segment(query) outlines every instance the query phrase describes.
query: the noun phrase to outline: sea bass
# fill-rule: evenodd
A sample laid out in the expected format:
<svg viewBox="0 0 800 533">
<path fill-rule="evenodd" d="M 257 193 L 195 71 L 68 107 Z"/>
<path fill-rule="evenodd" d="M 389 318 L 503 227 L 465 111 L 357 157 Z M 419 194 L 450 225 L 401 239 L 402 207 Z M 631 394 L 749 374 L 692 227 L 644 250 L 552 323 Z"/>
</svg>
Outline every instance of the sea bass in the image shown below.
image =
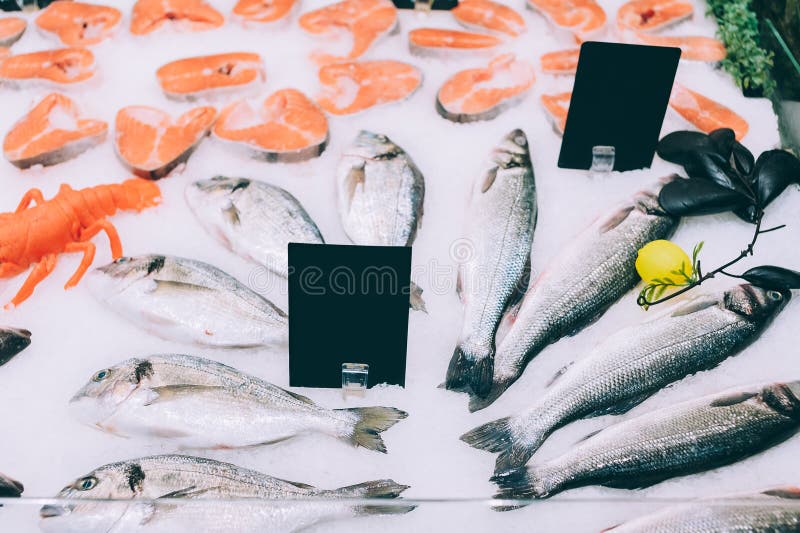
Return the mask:
<svg viewBox="0 0 800 533">
<path fill-rule="evenodd" d="M 270 271 L 284 278 L 288 276 L 288 246 L 289 242 L 323 244 L 324 240 L 317 226 L 296 198 L 280 187 L 254 180 L 217 176 L 211 179 L 194 182 L 187 187 L 185 196 L 189 206 L 205 230 L 233 252 L 249 260 L 265 266 Z"/>
<path fill-rule="evenodd" d="M 145 255 L 136 257 L 123 257 L 103 267 L 95 269 L 87 278 L 89 288 L 95 297 L 121 315 L 164 339 L 222 347 L 254 347 L 284 342 L 288 334 L 288 315 L 270 302 L 218 268 L 195 260 L 159 255 Z"/>
<path fill-rule="evenodd" d="M 337 195 L 340 218 L 345 232 L 352 242 L 359 245 L 386 246 L 411 246 L 422 223 L 425 188 L 424 177 L 409 155 L 386 136 L 362 130 L 352 145 L 345 151 L 337 168 Z M 411 307 L 423 311 L 425 307 L 421 297 L 421 290 L 412 284 Z"/>
<path fill-rule="evenodd" d="M 670 506 L 666 508 L 605 530 L 617 533 L 727 533 L 731 532 L 772 533 L 797 531 L 800 527 L 800 487 L 789 486 L 772 488 L 756 494 L 735 495 L 722 498 L 709 498 L 690 503 Z"/>
<path fill-rule="evenodd" d="M 545 498 L 568 489 L 591 485 L 633 489 L 649 486 L 670 478 L 697 473 L 733 463 L 763 451 L 791 437 L 800 429 L 800 380 L 733 390 L 659 409 L 613 425 L 589 437 L 555 459 L 498 473 L 492 479 L 499 487 L 498 498 Z"/>
<path fill-rule="evenodd" d="M 666 315 L 621 330 L 607 339 L 557 377 L 551 387 L 528 409 L 521 413 L 482 425 L 462 436 L 462 440 L 479 449 L 500 453 L 497 463 L 498 470 L 524 465 L 554 430 L 580 418 L 624 413 L 662 388 L 691 374 L 713 368 L 757 339 L 790 299 L 792 293 L 766 290 L 745 283 L 720 293 L 703 295 L 679 305 Z"/>
<path fill-rule="evenodd" d="M 537 218 L 536 187 L 527 138 L 522 130 L 516 129 L 509 133 L 491 153 L 489 166 L 473 186 L 468 207 L 469 213 L 464 242 L 470 244 L 466 260 L 459 265 L 458 291 L 465 308 L 465 316 L 461 334 L 448 368 L 445 385 L 449 389 L 457 390 L 468 389 L 479 395 L 487 394 L 492 386 L 496 330 L 510 299 L 518 292 L 523 292 L 530 270 L 531 247 Z"/>
<path fill-rule="evenodd" d="M 386 453 L 386 448 L 379 434 L 408 416 L 405 412 L 389 407 L 371 407 L 344 409 L 330 409 L 317 405 L 311 400 L 217 362 L 193 356 L 169 354 L 130 359 L 112 367 L 99 370 L 71 400 L 71 406 L 79 417 L 88 424 L 121 436 L 154 436 L 172 440 L 187 448 L 232 448 L 280 442 L 301 434 L 323 433 L 368 449 Z"/>
<path fill-rule="evenodd" d="M 302 530 L 319 523 L 365 515 L 407 513 L 414 507 L 406 505 L 362 506 L 345 501 L 335 501 L 345 498 L 395 498 L 408 487 L 387 479 L 368 482 L 332 490 L 319 489 L 305 484 L 275 478 L 259 472 L 205 458 L 177 455 L 161 455 L 123 461 L 102 466 L 68 484 L 56 497 L 75 502 L 67 505 L 45 505 L 40 511 L 42 530 L 55 532 L 136 531 L 173 533 L 180 531 L 225 532 L 290 532 Z M 152 502 L 162 498 L 187 500 L 181 504 Z M 118 505 L 91 501 L 98 499 L 129 500 Z M 240 501 L 226 503 L 227 499 Z"/>
<path fill-rule="evenodd" d="M 565 336 L 576 334 L 599 317 L 615 302 L 637 284 L 639 277 L 634 267 L 638 249 L 653 240 L 670 238 L 680 220 L 664 212 L 658 204 L 658 193 L 663 185 L 676 177 L 672 176 L 659 182 L 655 189 L 637 193 L 628 204 L 599 219 L 576 238 L 546 266 L 544 270 L 531 284 L 519 305 L 507 313 L 500 326 L 507 332 L 499 344 L 495 355 L 493 385 L 486 397 L 475 396 L 471 399 L 470 410 L 474 411 L 488 406 L 519 378 L 529 361 L 547 346 Z"/>
<path fill-rule="evenodd" d="M 26 348 L 31 344 L 31 332 L 23 329 L 0 327 L 0 365 L 5 364 L 15 356 Z"/>
</svg>

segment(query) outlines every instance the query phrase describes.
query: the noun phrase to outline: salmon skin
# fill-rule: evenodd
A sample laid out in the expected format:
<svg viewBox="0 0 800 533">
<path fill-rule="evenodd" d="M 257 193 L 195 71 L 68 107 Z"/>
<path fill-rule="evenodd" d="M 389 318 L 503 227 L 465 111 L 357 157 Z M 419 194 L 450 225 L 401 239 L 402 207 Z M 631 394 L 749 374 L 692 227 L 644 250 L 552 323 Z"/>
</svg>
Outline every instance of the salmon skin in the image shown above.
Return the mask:
<svg viewBox="0 0 800 533">
<path fill-rule="evenodd" d="M 559 135 L 564 133 L 572 92 L 565 92 L 556 94 L 545 94 L 541 95 L 540 100 L 544 108 L 548 114 L 553 124 L 554 128 Z"/>
<path fill-rule="evenodd" d="M 237 52 L 181 59 L 166 64 L 159 68 L 156 73 L 160 85 L 167 97 L 176 100 L 192 101 L 198 98 L 225 92 L 238 91 L 254 87 L 263 82 L 266 77 L 261 56 L 255 53 Z"/>
<path fill-rule="evenodd" d="M 5 157 L 16 166 L 23 169 L 36 165 L 50 166 L 72 159 L 88 149 L 102 143 L 107 136 L 108 126 L 104 121 L 81 118 L 75 103 L 64 95 L 54 93 L 46 96 L 28 113 L 14 125 L 4 139 L 3 148 Z"/>
<path fill-rule="evenodd" d="M 167 23 L 178 26 L 181 30 L 196 31 L 203 31 L 218 28 L 224 24 L 224 16 L 211 6 L 202 0 L 138 0 L 133 7 L 130 30 L 133 35 L 143 35 L 148 34 L 162 27 Z"/>
<path fill-rule="evenodd" d="M 213 131 L 216 138 L 245 146 L 252 157 L 271 162 L 298 162 L 319 156 L 324 150 L 328 141 L 328 120 L 318 106 L 301 92 L 295 89 L 282 89 L 268 96 L 257 111 L 246 101 L 241 101 L 231 104 L 222 111 Z"/>
<path fill-rule="evenodd" d="M 519 35 L 525 31 L 526 25 L 522 16 L 513 9 L 505 5 L 489 0 L 462 0 L 451 12 L 457 22 L 468 28 L 498 33 L 514 37 Z"/>
<path fill-rule="evenodd" d="M 118 26 L 122 17 L 122 13 L 114 7 L 69 1 L 57 1 L 52 3 L 36 18 L 35 23 L 40 30 L 55 35 L 65 46 L 84 46 L 96 44 L 111 36 Z"/>
<path fill-rule="evenodd" d="M 685 119 L 703 132 L 708 133 L 721 128 L 729 128 L 733 130 L 737 140 L 741 140 L 748 132 L 749 126 L 746 120 L 732 110 L 715 101 L 687 88 L 680 84 L 675 83 L 669 102 L 670 107 L 678 113 Z"/>
<path fill-rule="evenodd" d="M 0 47 L 9 47 L 19 40 L 25 32 L 28 23 L 21 17 L 10 17 L 0 18 Z"/>
<path fill-rule="evenodd" d="M 605 26 L 607 17 L 602 7 L 594 0 L 527 0 L 527 5 L 532 9 L 541 13 L 555 26 L 572 32 L 578 42 L 583 42 L 601 33 Z"/>
<path fill-rule="evenodd" d="M 317 99 L 318 104 L 328 113 L 342 115 L 360 112 L 375 106 L 407 99 L 418 89 L 422 82 L 422 73 L 414 66 L 397 61 L 382 60 L 341 63 L 325 66 L 320 69 L 318 74 L 322 89 Z"/>
<path fill-rule="evenodd" d="M 392 2 L 388 0 L 345 0 L 308 12 L 302 15 L 299 20 L 300 27 L 308 33 L 318 35 L 336 35 L 337 32 L 346 31 L 352 35 L 352 46 L 349 52 L 343 56 L 330 55 L 324 52 L 317 52 L 312 56 L 319 64 L 323 64 L 357 58 L 363 55 L 378 39 L 394 30 L 397 24 L 397 10 Z"/>
<path fill-rule="evenodd" d="M 266 23 L 272 23 L 283 19 L 289 16 L 299 3 L 299 0 L 239 0 L 233 8 L 233 14 L 249 22 Z"/>
<path fill-rule="evenodd" d="M 84 48 L 72 47 L 11 56 L 0 63 L 0 81 L 18 86 L 26 82 L 41 81 L 62 85 L 68 85 L 77 83 L 87 80 L 95 74 L 95 59 L 92 52 Z"/>
<path fill-rule="evenodd" d="M 519 103 L 533 85 L 535 78 L 533 67 L 525 61 L 517 60 L 513 54 L 504 54 L 492 60 L 486 68 L 470 69 L 458 72 L 446 81 L 437 94 L 436 105 L 437 112 L 443 117 L 454 122 L 471 122 L 493 119 L 505 110 Z"/>
<path fill-rule="evenodd" d="M 167 113 L 155 108 L 143 106 L 130 106 L 121 109 L 116 116 L 115 148 L 120 159 L 136 174 L 144 178 L 158 179 L 166 176 L 179 165 L 186 161 L 212 127 L 217 111 L 212 107 L 200 107 L 189 110 L 175 120 Z"/>
<path fill-rule="evenodd" d="M 502 44 L 502 40 L 497 37 L 485 34 L 434 28 L 419 28 L 410 31 L 408 35 L 410 52 L 415 55 L 423 56 L 437 54 L 443 51 L 455 51 L 466 52 L 492 49 Z"/>
<path fill-rule="evenodd" d="M 541 68 L 544 73 L 550 74 L 565 75 L 574 74 L 576 73 L 581 49 L 575 48 L 573 49 L 560 50 L 543 54 L 540 59 Z"/>
</svg>

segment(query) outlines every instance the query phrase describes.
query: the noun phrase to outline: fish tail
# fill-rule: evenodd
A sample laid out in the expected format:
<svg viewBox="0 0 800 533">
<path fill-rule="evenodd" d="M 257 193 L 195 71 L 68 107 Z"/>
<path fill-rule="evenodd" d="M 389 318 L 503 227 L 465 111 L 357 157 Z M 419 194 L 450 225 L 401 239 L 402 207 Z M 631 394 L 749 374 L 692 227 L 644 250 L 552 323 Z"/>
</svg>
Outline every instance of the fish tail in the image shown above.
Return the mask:
<svg viewBox="0 0 800 533">
<path fill-rule="evenodd" d="M 350 441 L 357 446 L 361 446 L 365 448 L 383 453 L 388 453 L 380 434 L 408 416 L 407 413 L 398 409 L 389 407 L 365 407 L 363 408 L 353 408 L 340 410 L 355 414 L 357 417 L 352 433 L 349 437 Z"/>
<path fill-rule="evenodd" d="M 372 499 L 394 499 L 399 497 L 402 492 L 409 488 L 408 486 L 399 484 L 390 479 L 371 481 L 344 487 L 329 492 L 334 494 L 337 497 Z M 355 507 L 356 513 L 362 515 L 391 514 L 403 514 L 409 512 L 415 508 L 415 506 L 402 504 L 398 501 L 396 504 L 368 505 L 360 505 Z"/>
<path fill-rule="evenodd" d="M 527 432 L 521 436 L 514 433 L 509 416 L 479 426 L 461 436 L 462 441 L 477 449 L 499 454 L 496 463 L 495 472 L 500 472 L 525 465 L 547 436 L 550 430 L 549 426 L 538 427 L 536 433 L 532 436 Z"/>
<path fill-rule="evenodd" d="M 447 371 L 446 386 L 447 390 L 471 390 L 473 394 L 483 397 L 489 394 L 492 386 L 494 369 L 493 365 L 494 361 L 493 354 L 482 357 L 477 357 L 464 351 L 459 345 L 455 349 Z"/>
<path fill-rule="evenodd" d="M 496 401 L 508 388 L 513 382 L 513 380 L 506 380 L 500 381 L 494 380 L 491 388 L 488 394 L 482 397 L 475 394 L 470 394 L 469 407 L 469 412 L 475 412 L 484 409 Z"/>
<path fill-rule="evenodd" d="M 425 302 L 422 297 L 423 289 L 421 288 L 413 282 L 411 282 L 410 289 L 409 305 L 412 309 L 417 311 L 421 311 L 427 314 L 427 310 Z"/>
<path fill-rule="evenodd" d="M 529 500 L 543 496 L 537 490 L 535 486 L 536 481 L 529 470 L 523 467 L 508 470 L 494 475 L 490 480 L 497 485 L 498 489 L 493 499 L 502 500 Z M 495 510 L 502 511 L 512 510 L 523 507 L 531 503 L 527 501 L 520 501 L 518 502 L 511 502 L 495 507 Z"/>
<path fill-rule="evenodd" d="M 459 439 L 474 448 L 494 453 L 500 453 L 506 450 L 511 446 L 512 438 L 511 429 L 509 423 L 511 417 L 505 417 L 479 426 L 464 434 Z"/>
</svg>

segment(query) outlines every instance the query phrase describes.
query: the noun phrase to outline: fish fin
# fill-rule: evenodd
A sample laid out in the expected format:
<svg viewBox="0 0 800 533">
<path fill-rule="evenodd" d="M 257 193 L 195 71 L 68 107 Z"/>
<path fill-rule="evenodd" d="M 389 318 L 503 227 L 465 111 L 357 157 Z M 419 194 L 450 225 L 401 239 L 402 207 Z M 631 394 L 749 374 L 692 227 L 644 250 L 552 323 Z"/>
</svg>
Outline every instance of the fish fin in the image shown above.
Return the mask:
<svg viewBox="0 0 800 533">
<path fill-rule="evenodd" d="M 284 392 L 293 398 L 304 403 L 311 405 L 315 405 L 315 402 L 307 397 L 284 389 L 280 389 Z"/>
<path fill-rule="evenodd" d="M 527 258 L 526 263 L 513 291 L 510 296 L 506 304 L 506 308 L 516 307 L 518 303 L 522 300 L 528 289 L 530 283 L 532 267 L 530 253 Z"/>
<path fill-rule="evenodd" d="M 546 384 L 546 388 L 551 386 L 561 377 L 574 365 L 575 361 L 572 361 L 558 370 L 550 379 Z"/>
<path fill-rule="evenodd" d="M 154 387 L 150 389 L 156 396 L 148 400 L 144 405 L 147 406 L 158 403 L 176 400 L 190 395 L 214 392 L 218 392 L 226 388 L 218 386 L 193 385 L 182 384 L 180 385 L 173 385 Z"/>
<path fill-rule="evenodd" d="M 446 378 L 446 386 L 448 390 L 471 390 L 475 394 L 479 396 L 487 395 L 490 391 L 493 383 L 494 363 L 493 354 L 480 358 L 470 357 L 460 347 L 456 347 L 448 367 Z"/>
<path fill-rule="evenodd" d="M 410 285 L 410 289 L 409 304 L 410 308 L 417 311 L 421 311 L 427 314 L 426 304 L 422 297 L 423 289 L 421 288 L 412 281 Z"/>
<path fill-rule="evenodd" d="M 223 487 L 216 486 L 199 489 L 195 486 L 191 486 L 171 492 L 167 493 L 159 497 L 159 499 L 174 498 L 195 498 L 212 491 L 222 488 Z"/>
<path fill-rule="evenodd" d="M 511 446 L 512 440 L 511 431 L 509 425 L 510 417 L 505 417 L 481 425 L 461 435 L 460 440 L 474 448 L 492 453 L 499 453 L 505 451 Z"/>
<path fill-rule="evenodd" d="M 499 398 L 517 379 L 512 379 L 510 380 L 495 380 L 492 385 L 492 387 L 487 395 L 482 397 L 474 394 L 470 394 L 469 407 L 469 412 L 474 412 L 486 408 Z"/>
<path fill-rule="evenodd" d="M 294 438 L 294 434 L 290 436 L 277 438 L 272 440 L 264 441 L 252 446 L 253 447 L 267 446 L 277 444 L 291 439 Z"/>
<path fill-rule="evenodd" d="M 278 481 L 288 484 L 297 488 L 305 490 L 316 490 L 316 487 L 308 484 L 277 478 L 277 482 Z"/>
<path fill-rule="evenodd" d="M 496 179 L 497 173 L 497 167 L 493 167 L 487 171 L 481 184 L 481 193 L 485 193 L 491 188 L 494 183 Z"/>
<path fill-rule="evenodd" d="M 619 523 L 621 524 L 617 524 L 608 528 L 603 529 L 600 533 L 606 533 L 606 532 L 614 530 L 620 527 L 623 524 Z"/>
<path fill-rule="evenodd" d="M 348 211 L 349 211 L 358 186 L 360 185 L 363 187 L 365 183 L 365 161 L 361 166 L 351 167 L 345 179 L 345 183 L 347 194 L 347 199 Z"/>
<path fill-rule="evenodd" d="M 602 234 L 612 230 L 621 224 L 630 214 L 635 208 L 632 204 L 621 208 L 606 218 L 600 226 L 599 232 Z"/>
<path fill-rule="evenodd" d="M 725 396 L 715 399 L 711 404 L 712 407 L 726 407 L 736 405 L 744 402 L 758 395 L 758 392 L 751 392 L 734 392 Z"/>
<path fill-rule="evenodd" d="M 214 290 L 205 286 L 182 282 L 169 280 L 153 279 L 154 287 L 151 292 L 172 293 L 176 293 L 181 294 L 186 292 L 201 291 L 210 291 Z"/>
<path fill-rule="evenodd" d="M 789 486 L 785 487 L 779 487 L 767 490 L 762 493 L 766 495 L 786 499 L 800 499 L 800 487 L 794 486 Z"/>
<path fill-rule="evenodd" d="M 704 309 L 718 305 L 719 301 L 717 299 L 709 298 L 704 298 L 697 298 L 679 305 L 674 308 L 670 314 L 671 317 L 677 317 L 686 316 L 703 310 Z"/>
<path fill-rule="evenodd" d="M 0 473 L 0 497 L 20 497 L 24 490 L 24 487 L 22 483 Z"/>
<path fill-rule="evenodd" d="M 576 441 L 576 445 L 584 442 L 599 434 L 604 429 L 598 429 L 587 434 Z"/>
<path fill-rule="evenodd" d="M 106 533 L 120 533 L 137 529 L 149 523 L 154 517 L 157 511 L 155 503 L 137 503 L 127 505 L 123 514 Z M 160 505 L 158 509 L 171 508 L 175 506 L 168 506 Z"/>
<path fill-rule="evenodd" d="M 237 226 L 241 224 L 240 217 L 240 213 L 237 207 L 231 202 L 228 206 L 222 209 L 222 213 L 224 220 L 228 223 L 233 226 Z"/>
<path fill-rule="evenodd" d="M 591 418 L 608 415 L 620 415 L 626 413 L 644 401 L 651 396 L 650 392 L 633 396 L 609 406 L 598 409 L 584 416 L 583 418 Z"/>
<path fill-rule="evenodd" d="M 646 475 L 646 474 L 621 478 L 598 483 L 598 485 L 614 488 L 633 490 L 645 488 L 654 485 L 671 478 L 675 474 L 665 474 Z"/>
<path fill-rule="evenodd" d="M 504 500 L 525 500 L 542 497 L 537 492 L 534 486 L 534 480 L 526 467 L 519 467 L 496 474 L 489 479 L 499 487 L 493 499 Z M 494 507 L 492 508 L 499 511 L 504 511 L 516 509 L 528 504 L 521 502 Z"/>
<path fill-rule="evenodd" d="M 408 414 L 398 409 L 389 407 L 363 407 L 335 410 L 350 412 L 357 416 L 353 431 L 348 440 L 357 446 L 361 446 L 370 450 L 387 453 L 385 445 L 380 434 L 394 425 L 401 420 L 407 418 Z"/>
<path fill-rule="evenodd" d="M 399 497 L 402 492 L 409 488 L 408 486 L 399 484 L 390 479 L 370 481 L 340 488 L 325 493 L 334 494 L 339 498 L 343 497 L 365 499 L 394 499 Z M 395 514 L 404 514 L 413 510 L 416 506 L 406 505 L 369 505 L 367 506 L 355 506 L 355 512 L 360 515 Z"/>
</svg>

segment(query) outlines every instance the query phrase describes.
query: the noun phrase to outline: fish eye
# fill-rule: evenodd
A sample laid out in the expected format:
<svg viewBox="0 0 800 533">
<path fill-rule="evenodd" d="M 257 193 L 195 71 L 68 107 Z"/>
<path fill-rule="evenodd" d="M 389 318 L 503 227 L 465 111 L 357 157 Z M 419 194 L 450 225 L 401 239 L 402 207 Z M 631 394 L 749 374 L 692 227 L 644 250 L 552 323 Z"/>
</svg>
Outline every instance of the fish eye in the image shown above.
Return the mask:
<svg viewBox="0 0 800 533">
<path fill-rule="evenodd" d="M 772 290 L 767 292 L 767 297 L 774 301 L 779 301 L 783 299 L 783 294 L 778 291 Z"/>
<path fill-rule="evenodd" d="M 114 261 L 114 263 L 119 264 L 123 264 L 128 262 L 130 258 L 126 257 L 121 257 Z"/>
<path fill-rule="evenodd" d="M 88 476 L 79 480 L 76 485 L 76 488 L 81 491 L 87 491 L 92 489 L 96 486 L 98 482 L 97 478 L 92 476 Z"/>
<path fill-rule="evenodd" d="M 94 374 L 91 381 L 98 382 L 102 381 L 110 374 L 110 370 L 106 369 L 103 369 Z"/>
</svg>

